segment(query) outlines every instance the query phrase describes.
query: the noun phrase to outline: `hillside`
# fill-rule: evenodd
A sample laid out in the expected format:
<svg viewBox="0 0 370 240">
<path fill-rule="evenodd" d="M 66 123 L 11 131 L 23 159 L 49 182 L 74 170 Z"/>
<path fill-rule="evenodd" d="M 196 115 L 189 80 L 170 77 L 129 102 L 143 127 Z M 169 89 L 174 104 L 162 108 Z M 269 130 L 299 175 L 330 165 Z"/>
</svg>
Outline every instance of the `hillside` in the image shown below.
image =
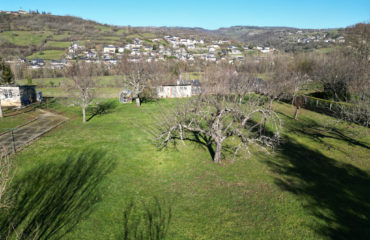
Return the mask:
<svg viewBox="0 0 370 240">
<path fill-rule="evenodd" d="M 336 39 L 343 35 L 343 29 L 301 29 L 285 27 L 266 27 L 244 26 L 234 26 L 227 28 L 221 28 L 215 31 L 219 35 L 242 42 L 246 42 L 255 45 L 264 45 L 271 46 L 288 51 L 297 51 L 313 49 L 324 48 L 331 45 L 330 43 L 334 43 Z"/>
<path fill-rule="evenodd" d="M 46 58 L 53 59 L 59 59 L 65 52 L 67 47 L 73 42 L 78 42 L 84 45 L 88 48 L 98 48 L 105 44 L 123 45 L 136 38 L 140 38 L 149 43 L 152 38 L 162 38 L 166 35 L 175 35 L 186 38 L 203 39 L 209 42 L 212 40 L 233 40 L 242 44 L 269 46 L 273 47 L 286 51 L 298 51 L 329 47 L 335 44 L 335 39 L 341 36 L 341 30 L 336 29 L 326 30 L 308 30 L 280 27 L 261 27 L 239 26 L 227 28 L 221 28 L 217 30 L 208 30 L 200 28 L 166 27 L 143 27 L 115 26 L 97 23 L 93 21 L 71 16 L 58 16 L 44 13 L 40 14 L 35 12 L 22 14 L 16 12 L 10 13 L 0 12 L 0 55 L 8 58 L 15 57 L 27 57 L 31 58 L 46 54 Z"/>
</svg>

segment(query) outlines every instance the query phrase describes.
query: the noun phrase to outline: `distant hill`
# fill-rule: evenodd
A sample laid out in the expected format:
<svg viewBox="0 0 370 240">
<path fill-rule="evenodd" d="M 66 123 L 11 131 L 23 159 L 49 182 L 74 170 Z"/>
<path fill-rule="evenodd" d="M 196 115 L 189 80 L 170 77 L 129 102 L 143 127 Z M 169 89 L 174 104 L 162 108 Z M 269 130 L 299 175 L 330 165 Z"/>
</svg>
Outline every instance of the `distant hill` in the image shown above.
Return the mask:
<svg viewBox="0 0 370 240">
<path fill-rule="evenodd" d="M 71 16 L 59 16 L 45 13 L 41 14 L 37 13 L 12 13 L 0 12 L 0 55 L 7 57 L 28 56 L 37 56 L 37 54 L 50 54 L 50 57 L 56 58 L 62 56 L 71 42 L 79 42 L 88 47 L 98 47 L 104 44 L 108 44 L 123 45 L 135 38 L 140 38 L 148 42 L 153 38 L 160 38 L 166 35 L 177 35 L 181 37 L 200 39 L 205 39 L 206 41 L 217 40 L 233 40 L 241 44 L 272 46 L 287 51 L 298 51 L 326 47 L 328 44 L 316 43 L 313 41 L 318 37 L 335 38 L 341 35 L 341 29 L 312 30 L 313 29 L 299 29 L 283 27 L 268 27 L 236 26 L 228 28 L 221 28 L 217 30 L 208 30 L 200 28 L 172 27 L 145 27 L 115 26 L 97 23 L 93 21 Z"/>
<path fill-rule="evenodd" d="M 334 40 L 343 34 L 343 29 L 301 29 L 286 27 L 266 27 L 244 26 L 234 26 L 227 28 L 221 28 L 215 31 L 217 35 L 219 35 L 242 42 L 246 42 L 255 45 L 260 45 L 271 46 L 288 51 L 295 51 L 313 49 L 327 47 L 327 44 L 319 43 L 318 39 L 322 39 Z"/>
</svg>

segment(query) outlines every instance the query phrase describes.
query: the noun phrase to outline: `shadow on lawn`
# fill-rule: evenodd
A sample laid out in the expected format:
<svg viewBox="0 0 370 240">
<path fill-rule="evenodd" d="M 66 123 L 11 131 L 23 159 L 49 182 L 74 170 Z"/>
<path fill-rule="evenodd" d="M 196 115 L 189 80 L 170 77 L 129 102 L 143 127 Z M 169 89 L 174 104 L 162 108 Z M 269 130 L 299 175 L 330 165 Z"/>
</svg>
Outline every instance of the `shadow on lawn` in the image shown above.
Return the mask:
<svg viewBox="0 0 370 240">
<path fill-rule="evenodd" d="M 344 141 L 351 145 L 355 145 L 369 150 L 370 148 L 366 143 L 359 141 L 352 137 L 353 133 L 350 132 L 343 129 L 339 129 L 339 128 L 335 126 L 325 127 L 317 122 L 313 120 L 306 120 L 303 122 L 294 122 L 290 127 L 290 132 L 300 133 L 301 135 L 305 135 L 322 144 L 327 145 L 330 149 L 335 147 L 329 144 L 322 140 L 328 138 Z"/>
<path fill-rule="evenodd" d="M 287 138 L 280 148 L 280 160 L 269 160 L 268 163 L 275 172 L 279 173 L 281 177 L 276 178 L 276 184 L 283 189 L 291 192 L 302 197 L 308 201 L 307 206 L 308 210 L 315 216 L 323 221 L 319 226 L 312 226 L 319 234 L 332 239 L 370 239 L 370 177 L 369 173 L 349 164 L 339 162 L 323 155 L 320 152 L 312 150 L 295 142 Z"/>
<path fill-rule="evenodd" d="M 123 211 L 123 219 L 121 227 L 121 234 L 116 239 L 129 240 L 160 240 L 165 239 L 169 228 L 172 216 L 172 209 L 171 205 L 164 199 L 160 199 L 155 197 L 150 201 L 144 202 L 140 205 L 141 204 L 134 204 L 138 201 L 132 201 L 127 205 Z"/>
<path fill-rule="evenodd" d="M 112 170 L 113 162 L 104 157 L 105 153 L 98 151 L 85 150 L 79 153 L 70 154 L 63 163 L 50 163 L 39 166 L 29 171 L 14 182 L 13 189 L 15 190 L 14 205 L 10 210 L 6 216 L 3 216 L 1 224 L 1 239 L 5 239 L 5 237 L 8 233 L 9 226 L 17 232 L 21 237 L 18 239 L 59 239 L 74 228 L 75 225 L 90 213 L 92 206 L 99 201 L 100 197 L 99 185 L 106 175 Z"/>
<path fill-rule="evenodd" d="M 90 115 L 90 117 L 86 120 L 89 121 L 96 116 L 101 115 L 107 114 L 111 112 L 112 110 L 116 108 L 118 104 L 117 101 L 113 100 L 109 100 L 111 101 L 106 101 L 95 105 L 91 107 L 89 107 L 88 111 Z"/>
</svg>

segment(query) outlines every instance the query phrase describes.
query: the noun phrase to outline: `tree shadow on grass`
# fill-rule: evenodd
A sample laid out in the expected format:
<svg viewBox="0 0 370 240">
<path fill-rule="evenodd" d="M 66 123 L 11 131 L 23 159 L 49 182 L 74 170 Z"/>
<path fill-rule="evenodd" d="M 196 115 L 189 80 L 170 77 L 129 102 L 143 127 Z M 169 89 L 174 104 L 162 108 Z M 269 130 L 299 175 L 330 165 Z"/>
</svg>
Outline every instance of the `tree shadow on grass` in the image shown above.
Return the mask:
<svg viewBox="0 0 370 240">
<path fill-rule="evenodd" d="M 301 133 L 301 135 L 305 135 L 318 142 L 321 144 L 325 144 L 333 149 L 335 147 L 329 144 L 322 140 L 326 138 L 334 139 L 347 142 L 348 144 L 358 146 L 364 148 L 368 150 L 370 149 L 370 147 L 367 143 L 359 141 L 352 137 L 353 133 L 344 129 L 340 129 L 335 126 L 326 127 L 314 120 L 306 120 L 303 122 L 294 122 L 294 124 L 291 124 L 289 132 Z"/>
<path fill-rule="evenodd" d="M 273 171 L 280 174 L 276 179 L 276 184 L 283 189 L 293 193 L 307 200 L 307 209 L 316 217 L 321 220 L 318 225 L 312 225 L 315 231 L 324 236 L 333 239 L 370 239 L 370 174 L 350 164 L 342 163 L 321 154 L 320 152 L 312 150 L 295 142 L 290 139 L 287 139 L 280 147 L 280 156 L 279 160 L 271 159 L 267 161 Z"/>
<path fill-rule="evenodd" d="M 101 115 L 107 114 L 111 112 L 112 110 L 116 108 L 118 104 L 117 101 L 113 100 L 109 100 L 111 101 L 107 101 L 100 103 L 88 108 L 88 112 L 90 115 L 90 117 L 86 120 L 89 121 L 96 116 Z"/>
<path fill-rule="evenodd" d="M 98 151 L 84 150 L 81 152 L 68 155 L 64 161 L 60 163 L 49 163 L 41 165 L 29 171 L 14 182 L 13 187 L 15 191 L 14 200 L 14 206 L 10 210 L 6 216 L 2 216 L 1 227 L 1 239 L 5 239 L 5 237 L 8 233 L 9 226 L 17 232 L 21 239 L 59 239 L 69 232 L 84 218 L 88 216 L 94 204 L 98 202 L 100 198 L 100 192 L 99 185 L 107 174 L 111 171 L 114 164 L 110 159 L 105 158 L 105 153 Z"/>
</svg>

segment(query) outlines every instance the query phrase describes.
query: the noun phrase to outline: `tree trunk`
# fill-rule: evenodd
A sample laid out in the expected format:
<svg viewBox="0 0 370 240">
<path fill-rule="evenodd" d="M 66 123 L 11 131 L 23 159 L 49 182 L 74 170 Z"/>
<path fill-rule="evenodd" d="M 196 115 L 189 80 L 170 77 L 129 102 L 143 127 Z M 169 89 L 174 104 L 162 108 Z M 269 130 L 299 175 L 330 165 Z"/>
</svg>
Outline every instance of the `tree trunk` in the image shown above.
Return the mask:
<svg viewBox="0 0 370 240">
<path fill-rule="evenodd" d="M 138 96 L 136 99 L 136 106 L 139 107 L 141 106 L 140 98 Z"/>
<path fill-rule="evenodd" d="M 272 110 L 272 106 L 274 99 L 271 99 L 270 102 L 269 106 L 269 110 Z"/>
<path fill-rule="evenodd" d="M 216 150 L 213 161 L 216 163 L 220 163 L 221 161 L 222 145 L 222 143 L 216 143 Z"/>
<path fill-rule="evenodd" d="M 3 114 L 1 104 L 1 99 L 0 102 L 0 118 L 4 117 L 3 116 Z"/>
<path fill-rule="evenodd" d="M 82 107 L 82 112 L 83 118 L 82 122 L 85 123 L 86 121 L 86 108 L 84 107 Z"/>
<path fill-rule="evenodd" d="M 299 107 L 296 107 L 296 110 L 294 116 L 294 120 L 297 120 L 299 109 Z"/>
</svg>

